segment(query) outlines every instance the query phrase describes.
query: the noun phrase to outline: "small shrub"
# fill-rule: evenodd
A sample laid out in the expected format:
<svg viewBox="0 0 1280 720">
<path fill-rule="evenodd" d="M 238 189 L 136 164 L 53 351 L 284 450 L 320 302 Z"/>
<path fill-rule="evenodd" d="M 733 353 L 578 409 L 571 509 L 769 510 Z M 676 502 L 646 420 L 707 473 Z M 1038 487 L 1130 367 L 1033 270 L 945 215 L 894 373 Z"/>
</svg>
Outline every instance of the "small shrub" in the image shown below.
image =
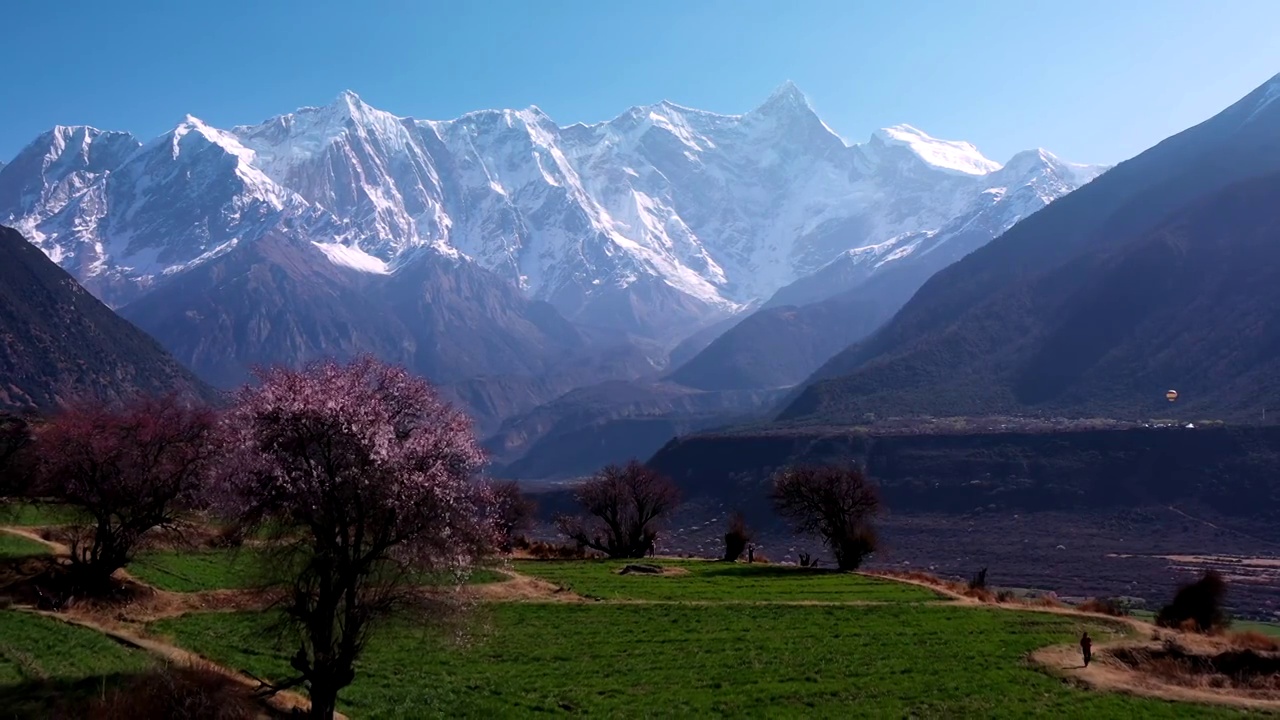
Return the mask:
<svg viewBox="0 0 1280 720">
<path fill-rule="evenodd" d="M 984 603 L 991 603 L 996 602 L 996 595 L 990 591 L 984 588 L 977 588 L 969 587 L 964 590 L 963 595 L 970 598 L 976 599 Z"/>
<path fill-rule="evenodd" d="M 1115 598 L 1090 598 L 1079 605 L 1077 609 L 1084 612 L 1089 612 L 1118 617 L 1124 617 L 1129 615 L 1128 607 Z"/>
<path fill-rule="evenodd" d="M 1017 601 L 1017 596 L 1010 590 L 1001 590 L 996 593 L 996 601 L 1001 604 L 1013 602 Z"/>
<path fill-rule="evenodd" d="M 747 527 L 744 515 L 740 512 L 735 512 L 730 516 L 728 528 L 724 538 L 725 545 L 724 560 L 728 562 L 736 562 L 746 550 L 753 537 L 751 530 Z"/>
<path fill-rule="evenodd" d="M 986 589 L 987 568 L 983 567 L 970 581 L 969 586 L 970 589 Z"/>
<path fill-rule="evenodd" d="M 1180 587 L 1171 603 L 1160 610 L 1155 620 L 1158 626 L 1176 628 L 1198 632 L 1205 632 L 1230 625 L 1223 609 L 1223 601 L 1227 591 L 1226 581 L 1215 571 L 1209 569 L 1200 580 Z"/>
<path fill-rule="evenodd" d="M 544 560 L 557 559 L 583 559 L 586 555 L 585 547 L 574 544 L 559 544 L 542 541 L 528 541 L 525 548 L 531 558 Z"/>
</svg>

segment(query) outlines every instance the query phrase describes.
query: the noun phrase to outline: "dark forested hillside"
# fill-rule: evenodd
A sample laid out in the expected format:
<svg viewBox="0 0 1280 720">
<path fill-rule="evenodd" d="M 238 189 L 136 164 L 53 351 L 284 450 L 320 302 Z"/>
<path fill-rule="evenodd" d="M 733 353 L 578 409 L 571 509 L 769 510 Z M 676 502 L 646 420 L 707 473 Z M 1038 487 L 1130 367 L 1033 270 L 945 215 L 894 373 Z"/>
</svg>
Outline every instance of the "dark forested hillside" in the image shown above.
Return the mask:
<svg viewBox="0 0 1280 720">
<path fill-rule="evenodd" d="M 1031 412 L 1148 417 L 1165 411 L 1164 391 L 1171 388 L 1181 392 L 1180 407 L 1212 417 L 1250 417 L 1280 403 L 1280 211 L 1280 104 L 1266 103 L 1272 88 L 1264 87 L 1213 119 L 1164 142 L 1023 221 L 995 241 L 934 276 L 884 328 L 830 360 L 779 417 L 790 422 L 840 422 L 869 412 L 896 415 L 969 415 Z"/>
<path fill-rule="evenodd" d="M 50 409 L 83 396 L 114 400 L 140 393 L 174 392 L 211 399 L 214 392 L 173 359 L 152 338 L 111 311 L 13 229 L 0 226 L 0 409 Z"/>
</svg>

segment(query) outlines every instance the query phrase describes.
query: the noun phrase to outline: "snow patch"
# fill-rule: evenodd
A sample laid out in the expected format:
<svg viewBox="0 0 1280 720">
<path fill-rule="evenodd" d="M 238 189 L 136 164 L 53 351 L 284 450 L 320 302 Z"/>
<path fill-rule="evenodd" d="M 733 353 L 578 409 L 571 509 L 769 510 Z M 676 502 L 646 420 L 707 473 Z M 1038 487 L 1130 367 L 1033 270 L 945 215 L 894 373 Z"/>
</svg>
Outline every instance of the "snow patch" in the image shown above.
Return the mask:
<svg viewBox="0 0 1280 720">
<path fill-rule="evenodd" d="M 987 158 L 980 153 L 975 146 L 967 142 L 936 139 L 913 127 L 905 124 L 882 129 L 874 134 L 887 145 L 906 147 L 931 166 L 968 175 L 984 175 L 1000 169 L 1002 165 Z"/>
<path fill-rule="evenodd" d="M 359 248 L 337 243 L 312 242 L 327 258 L 332 264 L 372 274 L 390 275 L 390 268 L 386 262 L 365 252 Z"/>
<path fill-rule="evenodd" d="M 1276 75 L 1269 83 L 1255 108 L 1244 122 L 1249 123 L 1259 116 L 1267 107 L 1280 98 L 1280 75 Z"/>
</svg>

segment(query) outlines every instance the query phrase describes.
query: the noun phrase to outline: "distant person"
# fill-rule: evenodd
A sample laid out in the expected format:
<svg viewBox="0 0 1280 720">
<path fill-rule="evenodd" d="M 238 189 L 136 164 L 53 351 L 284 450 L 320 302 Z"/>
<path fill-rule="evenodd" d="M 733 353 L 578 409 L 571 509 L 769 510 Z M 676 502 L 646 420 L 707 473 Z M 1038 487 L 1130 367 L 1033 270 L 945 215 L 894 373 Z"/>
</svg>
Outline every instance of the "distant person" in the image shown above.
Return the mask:
<svg viewBox="0 0 1280 720">
<path fill-rule="evenodd" d="M 1092 641 L 1086 630 L 1083 634 L 1080 642 L 1083 658 L 1084 666 L 1087 668 L 1091 660 L 1091 653 Z"/>
<path fill-rule="evenodd" d="M 748 555 L 748 564 L 753 563 L 754 557 L 754 544 L 749 544 L 747 553 Z"/>
</svg>

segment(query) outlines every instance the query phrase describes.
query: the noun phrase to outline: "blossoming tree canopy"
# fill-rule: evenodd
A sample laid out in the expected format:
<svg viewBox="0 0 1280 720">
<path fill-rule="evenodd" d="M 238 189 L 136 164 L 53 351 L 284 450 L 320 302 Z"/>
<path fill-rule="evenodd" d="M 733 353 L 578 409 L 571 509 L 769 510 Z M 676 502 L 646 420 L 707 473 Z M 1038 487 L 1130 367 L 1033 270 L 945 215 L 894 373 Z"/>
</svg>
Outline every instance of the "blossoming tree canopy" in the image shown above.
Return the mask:
<svg viewBox="0 0 1280 720">
<path fill-rule="evenodd" d="M 217 503 L 249 524 L 270 522 L 282 532 L 280 547 L 287 554 L 275 566 L 290 591 L 282 609 L 298 632 L 299 647 L 290 664 L 299 674 L 286 684 L 306 684 L 310 689 L 312 718 L 332 718 L 338 691 L 353 681 L 356 663 L 375 623 L 412 599 L 416 571 L 453 570 L 457 579 L 480 554 L 492 548 L 496 536 L 485 509 L 493 505 L 483 485 L 472 481 L 484 460 L 466 417 L 444 402 L 426 382 L 366 356 L 344 366 L 328 360 L 301 370 L 277 368 L 260 373 L 261 385 L 242 389 L 222 428 L 228 457 L 214 486 Z"/>
<path fill-rule="evenodd" d="M 139 398 L 114 407 L 100 402 L 76 402 L 59 414 L 36 434 L 37 492 L 75 507 L 78 516 L 70 539 L 72 567 L 81 590 L 104 588 L 114 570 L 127 565 L 143 536 L 157 528 L 175 528 L 181 512 L 198 504 L 212 457 L 212 437 L 216 416 L 206 407 L 188 405 L 173 395 Z"/>
<path fill-rule="evenodd" d="M 473 435 L 467 418 L 440 398 L 428 383 L 400 368 L 363 357 L 345 366 L 328 360 L 301 370 L 277 368 L 260 373 L 260 386 L 241 389 L 224 425 L 227 461 L 216 485 L 218 504 L 236 516 L 311 531 L 319 550 L 328 543 L 357 542 L 370 561 L 389 555 L 433 567 L 455 567 L 467 565 L 491 538 L 488 523 L 479 511 L 478 485 L 471 482 L 483 463 L 483 454 Z M 344 537 L 358 524 L 362 529 L 361 537 Z"/>
</svg>

